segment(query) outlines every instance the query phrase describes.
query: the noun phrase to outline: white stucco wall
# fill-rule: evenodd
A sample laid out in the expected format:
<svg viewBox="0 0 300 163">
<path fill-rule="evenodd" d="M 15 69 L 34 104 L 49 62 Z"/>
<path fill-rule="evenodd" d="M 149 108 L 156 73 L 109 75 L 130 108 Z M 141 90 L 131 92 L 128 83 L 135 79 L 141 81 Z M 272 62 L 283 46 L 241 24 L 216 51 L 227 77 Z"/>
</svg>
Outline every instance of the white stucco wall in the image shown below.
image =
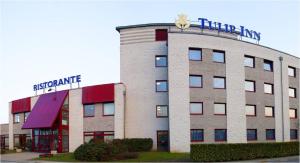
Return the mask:
<svg viewBox="0 0 300 163">
<path fill-rule="evenodd" d="M 82 144 L 83 144 L 83 115 L 82 96 L 82 89 L 74 89 L 69 91 L 69 152 L 74 152 L 75 149 Z"/>
<path fill-rule="evenodd" d="M 115 84 L 115 100 L 114 102 L 115 106 L 114 123 L 114 137 L 117 139 L 123 139 L 124 137 L 124 130 L 125 126 L 124 119 L 125 121 L 124 116 L 125 110 L 125 96 L 126 98 L 125 91 L 125 86 L 122 84 Z"/>
<path fill-rule="evenodd" d="M 9 107 L 8 111 L 9 117 L 9 148 L 11 151 L 14 147 L 14 142 L 13 137 L 14 139 L 13 132 L 13 114 L 11 114 L 12 106 L 12 102 L 9 102 Z"/>
<path fill-rule="evenodd" d="M 188 49 L 184 43 L 181 44 L 181 37 L 177 34 L 168 34 L 168 63 L 169 93 L 169 123 L 170 145 L 170 152 L 190 152 L 190 118 L 189 105 L 190 101 L 189 86 L 189 62 L 188 57 L 184 54 L 188 54 Z"/>
<path fill-rule="evenodd" d="M 156 118 L 156 105 L 168 105 L 168 92 L 156 92 L 155 87 L 155 80 L 167 80 L 167 68 L 155 68 L 155 55 L 167 55 L 167 49 L 166 42 L 164 41 L 155 42 L 154 28 L 150 29 L 133 29 L 121 31 L 120 60 L 120 80 L 126 87 L 126 99 L 125 122 L 126 138 L 152 138 L 153 142 L 153 149 L 157 149 L 157 130 L 168 130 L 168 118 Z"/>
</svg>

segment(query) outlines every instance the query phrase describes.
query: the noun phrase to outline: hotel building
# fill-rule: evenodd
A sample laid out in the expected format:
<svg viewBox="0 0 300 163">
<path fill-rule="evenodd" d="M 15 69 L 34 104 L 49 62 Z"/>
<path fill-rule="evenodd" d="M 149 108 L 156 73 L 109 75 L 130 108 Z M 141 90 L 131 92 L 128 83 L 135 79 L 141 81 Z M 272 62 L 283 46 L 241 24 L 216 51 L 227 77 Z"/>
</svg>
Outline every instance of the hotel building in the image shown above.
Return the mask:
<svg viewBox="0 0 300 163">
<path fill-rule="evenodd" d="M 224 33 L 207 29 L 200 29 L 196 24 L 185 30 L 178 29 L 173 23 L 158 23 L 116 27 L 116 29 L 120 34 L 120 83 L 98 85 L 49 93 L 17 100 L 9 102 L 9 124 L 1 125 L 1 147 L 11 149 L 24 145 L 28 140 L 32 140 L 33 150 L 47 152 L 54 150 L 61 152 L 72 152 L 81 144 L 95 138 L 108 141 L 114 138 L 152 138 L 154 150 L 168 150 L 172 152 L 190 152 L 190 144 L 203 143 L 240 143 L 298 141 L 299 129 L 299 77 L 300 59 L 292 55 L 261 45 L 241 40 L 237 34 Z"/>
</svg>

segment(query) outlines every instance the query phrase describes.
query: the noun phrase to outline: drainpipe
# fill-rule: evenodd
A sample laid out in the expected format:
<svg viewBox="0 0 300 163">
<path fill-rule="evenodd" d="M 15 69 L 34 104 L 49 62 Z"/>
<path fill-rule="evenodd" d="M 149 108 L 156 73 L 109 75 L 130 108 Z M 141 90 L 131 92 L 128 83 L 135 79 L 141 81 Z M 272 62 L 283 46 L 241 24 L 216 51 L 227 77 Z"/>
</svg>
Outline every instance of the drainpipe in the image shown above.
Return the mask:
<svg viewBox="0 0 300 163">
<path fill-rule="evenodd" d="M 280 70 L 281 86 L 281 109 L 282 125 L 282 137 L 283 141 L 282 139 L 283 143 L 285 139 L 284 134 L 284 114 L 283 116 L 284 112 L 283 101 L 284 100 L 283 97 L 283 65 L 282 67 L 283 57 L 281 56 L 279 57 L 280 63 Z"/>
<path fill-rule="evenodd" d="M 124 105 L 124 106 L 123 110 L 124 108 L 123 115 L 123 134 L 125 140 L 126 136 L 125 134 L 126 134 L 125 130 L 126 126 L 125 128 L 126 123 L 125 125 L 126 119 L 125 121 L 126 115 L 126 87 L 124 83 L 123 85 L 125 89 L 124 91 L 123 89 L 123 97 L 124 103 L 123 101 Z"/>
</svg>

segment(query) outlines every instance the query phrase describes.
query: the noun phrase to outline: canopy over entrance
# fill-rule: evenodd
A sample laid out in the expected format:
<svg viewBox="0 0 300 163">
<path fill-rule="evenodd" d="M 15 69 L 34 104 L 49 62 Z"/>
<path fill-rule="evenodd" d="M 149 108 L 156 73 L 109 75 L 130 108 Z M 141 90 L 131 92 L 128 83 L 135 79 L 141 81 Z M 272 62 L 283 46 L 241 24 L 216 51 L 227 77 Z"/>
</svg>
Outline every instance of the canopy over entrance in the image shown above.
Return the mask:
<svg viewBox="0 0 300 163">
<path fill-rule="evenodd" d="M 23 124 L 22 129 L 26 129 L 45 128 L 51 128 L 53 125 L 57 117 L 66 97 L 68 93 L 67 89 L 66 91 L 62 91 L 45 94 L 41 95 L 38 100 L 34 106 L 25 123 Z"/>
</svg>

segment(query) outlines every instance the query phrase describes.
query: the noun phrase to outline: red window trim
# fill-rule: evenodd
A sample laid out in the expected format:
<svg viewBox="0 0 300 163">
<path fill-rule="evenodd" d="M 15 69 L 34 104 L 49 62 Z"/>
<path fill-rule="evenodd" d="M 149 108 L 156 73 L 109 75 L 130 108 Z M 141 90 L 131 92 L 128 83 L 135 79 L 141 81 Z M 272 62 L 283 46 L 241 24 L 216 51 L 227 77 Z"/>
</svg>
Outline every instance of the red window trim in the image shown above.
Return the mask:
<svg viewBox="0 0 300 163">
<path fill-rule="evenodd" d="M 168 29 L 155 29 L 155 41 L 167 41 L 168 39 Z"/>
<path fill-rule="evenodd" d="M 169 114 L 169 109 L 168 105 L 156 105 L 155 110 L 156 108 L 156 118 L 167 118 Z M 168 115 L 166 116 L 158 116 L 157 108 L 158 106 L 167 107 L 168 111 Z"/>
<path fill-rule="evenodd" d="M 93 136 L 93 139 L 95 139 L 95 136 L 104 136 L 102 137 L 107 136 L 114 136 L 115 134 L 115 132 L 113 131 L 84 131 L 83 134 L 83 143 L 85 140 L 85 136 Z M 106 132 L 113 132 L 110 134 L 103 134 Z M 96 134 L 97 132 L 101 132 L 101 134 Z"/>
<path fill-rule="evenodd" d="M 11 104 L 11 112 L 12 114 L 19 113 L 27 112 L 31 110 L 31 98 L 29 97 L 25 98 L 12 101 Z"/>
</svg>

